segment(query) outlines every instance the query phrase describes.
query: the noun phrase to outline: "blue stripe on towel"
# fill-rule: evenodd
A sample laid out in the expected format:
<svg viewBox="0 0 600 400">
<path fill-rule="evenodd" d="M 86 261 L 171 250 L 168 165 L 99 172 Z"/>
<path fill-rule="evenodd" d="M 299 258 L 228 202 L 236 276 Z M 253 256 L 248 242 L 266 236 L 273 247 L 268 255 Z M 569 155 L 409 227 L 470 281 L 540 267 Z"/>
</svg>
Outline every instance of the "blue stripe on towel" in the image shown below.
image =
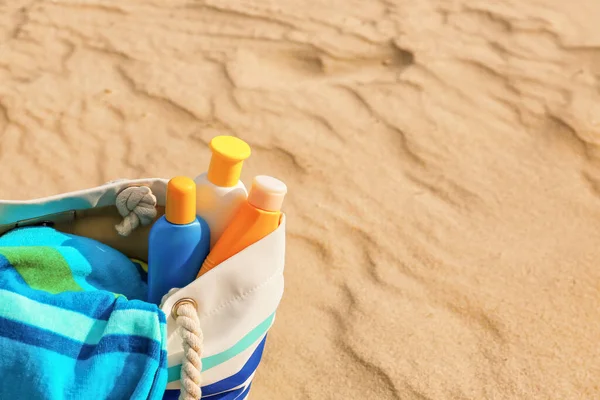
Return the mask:
<svg viewBox="0 0 600 400">
<path fill-rule="evenodd" d="M 0 317 L 0 336 L 52 351 L 79 360 L 86 360 L 99 354 L 116 352 L 145 354 L 154 359 L 159 360 L 161 356 L 161 346 L 159 342 L 143 337 L 131 335 L 106 335 L 95 345 L 88 345 L 71 339 L 49 331 L 8 319 Z"/>
</svg>

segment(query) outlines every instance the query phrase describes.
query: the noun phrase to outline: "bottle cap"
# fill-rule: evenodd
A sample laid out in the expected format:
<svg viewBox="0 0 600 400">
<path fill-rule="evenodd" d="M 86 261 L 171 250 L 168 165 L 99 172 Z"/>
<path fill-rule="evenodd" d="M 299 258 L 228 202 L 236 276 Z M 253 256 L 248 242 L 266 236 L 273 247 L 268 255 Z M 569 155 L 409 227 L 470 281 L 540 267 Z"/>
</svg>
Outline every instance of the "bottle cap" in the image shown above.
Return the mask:
<svg viewBox="0 0 600 400">
<path fill-rule="evenodd" d="M 209 145 L 212 152 L 212 156 L 207 175 L 209 181 L 217 186 L 224 187 L 231 187 L 236 186 L 240 178 L 243 161 L 247 159 L 251 154 L 251 150 L 249 145 L 241 139 L 231 136 L 217 136 L 212 139 Z"/>
<path fill-rule="evenodd" d="M 165 214 L 167 221 L 173 224 L 182 225 L 192 223 L 196 217 L 196 186 L 193 180 L 187 177 L 179 176 L 171 179 L 168 183 L 166 197 L 166 207 Z"/>
<path fill-rule="evenodd" d="M 287 186 L 281 181 L 271 176 L 259 175 L 254 178 L 248 197 L 248 202 L 255 207 L 267 211 L 280 211 L 284 198 L 287 192 Z"/>
</svg>

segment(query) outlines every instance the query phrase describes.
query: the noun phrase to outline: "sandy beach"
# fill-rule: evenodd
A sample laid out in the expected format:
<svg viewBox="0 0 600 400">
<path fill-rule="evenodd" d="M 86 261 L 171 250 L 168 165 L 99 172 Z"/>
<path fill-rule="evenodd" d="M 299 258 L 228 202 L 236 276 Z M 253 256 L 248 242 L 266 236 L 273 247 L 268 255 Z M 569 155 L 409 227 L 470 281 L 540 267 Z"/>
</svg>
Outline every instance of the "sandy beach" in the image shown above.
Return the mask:
<svg viewBox="0 0 600 400">
<path fill-rule="evenodd" d="M 600 3 L 596 0 L 484 0 L 334 0 L 315 2 L 296 0 L 64 0 L 42 1 L 0 0 L 0 199 L 27 199 L 91 187 L 119 178 L 195 176 L 205 171 L 210 155 L 207 142 L 218 133 L 238 136 L 250 144 L 254 152 L 244 166 L 243 179 L 247 186 L 255 174 L 270 174 L 288 184 L 286 289 L 250 398 L 255 400 L 334 399 L 402 400 L 501 399 L 599 399 L 600 387 Z"/>
</svg>

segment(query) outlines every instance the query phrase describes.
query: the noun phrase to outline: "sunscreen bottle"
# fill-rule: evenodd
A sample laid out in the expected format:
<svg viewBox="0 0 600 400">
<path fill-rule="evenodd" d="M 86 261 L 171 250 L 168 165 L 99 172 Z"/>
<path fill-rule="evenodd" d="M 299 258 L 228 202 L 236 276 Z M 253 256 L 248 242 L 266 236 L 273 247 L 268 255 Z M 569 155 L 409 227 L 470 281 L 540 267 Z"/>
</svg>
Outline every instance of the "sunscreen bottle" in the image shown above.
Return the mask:
<svg viewBox="0 0 600 400">
<path fill-rule="evenodd" d="M 189 284 L 195 279 L 200 267 L 209 251 L 210 233 L 208 225 L 204 220 L 197 218 L 195 210 L 196 202 L 196 188 L 193 180 L 187 177 L 175 177 L 168 182 L 167 188 L 165 214 L 154 223 L 149 234 L 148 263 L 148 302 L 159 305 L 163 296 L 172 288 L 181 288 Z"/>
<path fill-rule="evenodd" d="M 199 272 L 199 277 L 230 257 L 263 238 L 278 228 L 281 217 L 281 207 L 287 191 L 286 185 L 281 181 L 269 176 L 255 176 L 247 201 L 243 202 L 227 227 L 206 258 Z"/>
<path fill-rule="evenodd" d="M 241 171 L 243 163 L 251 154 L 251 149 L 247 143 L 233 136 L 217 136 L 212 139 L 209 145 L 212 153 L 208 171 L 196 177 L 195 181 L 197 189 L 196 206 L 196 213 L 208 223 L 211 234 L 211 248 L 212 248 L 239 207 L 246 199 L 248 195 L 246 188 L 240 180 Z"/>
</svg>

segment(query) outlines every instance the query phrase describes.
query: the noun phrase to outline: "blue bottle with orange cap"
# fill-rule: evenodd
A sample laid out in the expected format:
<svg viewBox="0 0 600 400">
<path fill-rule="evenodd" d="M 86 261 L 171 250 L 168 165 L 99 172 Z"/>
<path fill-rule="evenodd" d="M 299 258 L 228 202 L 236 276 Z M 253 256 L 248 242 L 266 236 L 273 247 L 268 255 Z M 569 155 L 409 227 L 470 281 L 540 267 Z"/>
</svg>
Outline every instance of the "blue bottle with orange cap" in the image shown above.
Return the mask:
<svg viewBox="0 0 600 400">
<path fill-rule="evenodd" d="M 148 266 L 148 302 L 159 305 L 163 296 L 172 288 L 183 288 L 194 280 L 200 268 L 210 249 L 210 233 L 208 224 L 201 218 L 196 216 L 196 186 L 193 180 L 187 177 L 178 176 L 171 179 L 167 186 L 165 214 L 154 223 L 149 233 Z"/>
</svg>

